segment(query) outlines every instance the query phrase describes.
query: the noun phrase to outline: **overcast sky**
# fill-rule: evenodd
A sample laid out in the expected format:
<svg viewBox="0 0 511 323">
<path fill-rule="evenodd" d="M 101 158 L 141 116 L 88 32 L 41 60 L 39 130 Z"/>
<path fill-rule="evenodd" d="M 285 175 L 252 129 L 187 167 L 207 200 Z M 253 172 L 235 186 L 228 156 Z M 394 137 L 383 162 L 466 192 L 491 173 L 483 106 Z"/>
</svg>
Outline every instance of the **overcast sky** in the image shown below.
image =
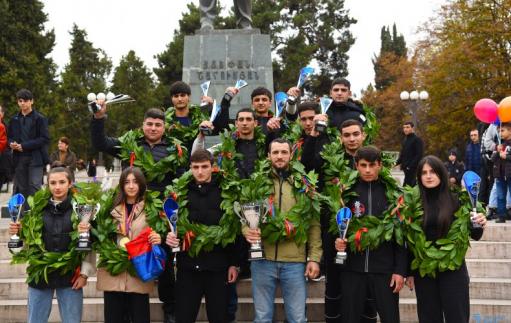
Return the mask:
<svg viewBox="0 0 511 323">
<path fill-rule="evenodd" d="M 89 40 L 97 47 L 104 49 L 116 66 L 122 56 L 133 49 L 149 68 L 157 67 L 157 62 L 153 56 L 162 52 L 170 41 L 189 0 L 74 0 L 70 1 L 54 0 L 43 0 L 44 10 L 48 15 L 47 28 L 55 29 L 56 41 L 52 57 L 61 70 L 69 61 L 68 51 L 71 39 L 69 33 L 74 23 L 87 31 Z M 417 27 L 434 14 L 445 0 L 345 0 L 345 6 L 350 12 L 351 16 L 357 19 L 359 23 L 352 25 L 351 30 L 356 38 L 356 42 L 349 51 L 349 74 L 348 78 L 351 82 L 353 91 L 357 93 L 373 81 L 374 75 L 371 59 L 375 53 L 379 52 L 380 42 L 380 30 L 382 26 L 396 24 L 399 32 L 403 34 L 408 45 L 414 43 L 418 37 L 416 33 Z M 233 0 L 227 0 L 220 2 L 225 6 L 231 7 Z M 192 1 L 198 5 L 199 0 Z"/>
</svg>

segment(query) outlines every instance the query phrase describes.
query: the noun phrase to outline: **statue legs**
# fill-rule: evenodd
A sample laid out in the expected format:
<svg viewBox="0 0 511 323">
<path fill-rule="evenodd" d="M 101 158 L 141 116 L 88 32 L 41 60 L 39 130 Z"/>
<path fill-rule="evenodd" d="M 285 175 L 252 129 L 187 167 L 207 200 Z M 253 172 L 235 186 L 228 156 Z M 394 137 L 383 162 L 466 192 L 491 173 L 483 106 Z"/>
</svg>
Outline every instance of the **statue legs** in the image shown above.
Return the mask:
<svg viewBox="0 0 511 323">
<path fill-rule="evenodd" d="M 251 29 L 252 23 L 251 15 L 252 11 L 252 7 L 251 0 L 234 0 L 234 8 L 237 20 L 237 27 L 244 29 Z M 201 30 L 213 30 L 213 22 L 216 16 L 216 10 L 217 0 L 200 0 L 200 4 L 199 6 L 201 17 Z"/>
<path fill-rule="evenodd" d="M 210 30 L 214 29 L 213 26 L 213 22 L 216 16 L 216 6 L 217 0 L 200 0 L 199 11 L 200 9 L 200 14 L 201 30 Z"/>
</svg>

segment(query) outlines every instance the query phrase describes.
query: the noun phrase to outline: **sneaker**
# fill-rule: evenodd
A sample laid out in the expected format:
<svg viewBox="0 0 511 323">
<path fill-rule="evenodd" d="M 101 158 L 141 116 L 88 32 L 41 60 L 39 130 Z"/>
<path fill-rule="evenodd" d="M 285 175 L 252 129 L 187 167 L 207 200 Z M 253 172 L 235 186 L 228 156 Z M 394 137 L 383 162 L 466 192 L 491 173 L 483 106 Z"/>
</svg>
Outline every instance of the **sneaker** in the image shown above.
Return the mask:
<svg viewBox="0 0 511 323">
<path fill-rule="evenodd" d="M 488 208 L 488 210 L 486 214 L 487 220 L 492 220 L 497 218 L 496 209 L 494 208 Z"/>
<path fill-rule="evenodd" d="M 495 222 L 496 223 L 505 223 L 506 221 L 507 220 L 503 217 L 498 218 Z"/>
</svg>

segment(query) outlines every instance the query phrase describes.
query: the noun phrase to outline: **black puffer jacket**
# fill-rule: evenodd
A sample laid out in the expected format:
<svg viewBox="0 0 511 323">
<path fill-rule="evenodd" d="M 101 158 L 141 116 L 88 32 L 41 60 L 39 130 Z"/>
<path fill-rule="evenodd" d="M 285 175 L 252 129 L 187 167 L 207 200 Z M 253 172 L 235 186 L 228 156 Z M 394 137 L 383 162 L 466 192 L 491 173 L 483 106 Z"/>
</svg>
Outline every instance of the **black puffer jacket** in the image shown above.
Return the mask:
<svg viewBox="0 0 511 323">
<path fill-rule="evenodd" d="M 356 272 L 398 274 L 404 276 L 407 274 L 407 252 L 405 248 L 392 241 L 382 243 L 376 250 L 366 250 L 359 252 L 352 252 L 348 247 L 347 251 L 348 255 L 345 267 L 346 270 Z M 350 200 L 349 206 L 352 210 L 354 218 L 358 213 L 360 216 L 371 215 L 378 217 L 382 217 L 384 212 L 388 207 L 388 203 L 385 191 L 385 186 L 381 181 L 366 182 L 359 179 L 355 185 L 354 190 L 357 196 Z"/>
<path fill-rule="evenodd" d="M 71 232 L 73 232 L 73 227 L 71 219 L 72 211 L 72 207 L 70 198 L 56 205 L 50 200 L 43 212 L 43 233 L 42 231 L 43 242 L 46 250 L 50 252 L 66 252 L 69 250 L 71 242 Z M 29 283 L 30 287 L 41 289 L 50 288 L 64 288 L 72 286 L 73 271 L 63 276 L 57 271 L 48 274 L 48 284 L 43 279 L 37 284 L 33 282 Z"/>
<path fill-rule="evenodd" d="M 506 158 L 502 159 L 497 151 L 494 151 L 491 159 L 493 162 L 493 174 L 495 178 L 503 179 L 506 178 L 506 179 L 511 177 L 511 140 L 507 140 L 502 142 L 503 149 L 506 153 Z"/>
<path fill-rule="evenodd" d="M 337 128 L 341 126 L 344 121 L 351 119 L 356 120 L 365 125 L 366 120 L 364 111 L 362 105 L 358 102 L 349 99 L 348 101 L 344 102 L 339 102 L 333 101 L 330 107 L 327 112 L 329 120 L 329 126 Z"/>
<path fill-rule="evenodd" d="M 210 183 L 198 184 L 192 181 L 188 187 L 188 199 L 189 221 L 206 225 L 218 225 L 223 213 L 220 208 L 221 200 L 221 190 L 217 179 L 214 176 Z M 224 271 L 230 266 L 236 266 L 236 258 L 233 251 L 234 245 L 229 245 L 225 248 L 218 244 L 209 252 L 202 251 L 195 257 L 191 257 L 185 252 L 178 253 L 177 258 L 177 264 L 178 268 L 182 269 L 200 271 Z"/>
</svg>

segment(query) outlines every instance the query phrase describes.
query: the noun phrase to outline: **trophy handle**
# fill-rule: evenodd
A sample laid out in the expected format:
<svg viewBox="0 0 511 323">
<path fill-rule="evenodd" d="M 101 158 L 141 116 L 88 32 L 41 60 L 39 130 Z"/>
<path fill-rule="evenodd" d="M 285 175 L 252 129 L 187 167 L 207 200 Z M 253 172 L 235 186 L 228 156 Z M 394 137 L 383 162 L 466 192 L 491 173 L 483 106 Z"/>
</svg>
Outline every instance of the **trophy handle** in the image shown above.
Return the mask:
<svg viewBox="0 0 511 323">
<path fill-rule="evenodd" d="M 265 199 L 262 204 L 263 211 L 262 214 L 263 219 L 267 218 L 266 217 L 269 213 L 271 209 L 270 203 L 269 203 L 268 199 Z"/>
<path fill-rule="evenodd" d="M 240 220 L 243 224 L 247 224 L 247 223 L 246 219 L 242 216 L 242 209 L 240 203 L 237 201 L 236 200 L 233 204 L 233 210 L 236 215 L 240 218 Z"/>
</svg>

